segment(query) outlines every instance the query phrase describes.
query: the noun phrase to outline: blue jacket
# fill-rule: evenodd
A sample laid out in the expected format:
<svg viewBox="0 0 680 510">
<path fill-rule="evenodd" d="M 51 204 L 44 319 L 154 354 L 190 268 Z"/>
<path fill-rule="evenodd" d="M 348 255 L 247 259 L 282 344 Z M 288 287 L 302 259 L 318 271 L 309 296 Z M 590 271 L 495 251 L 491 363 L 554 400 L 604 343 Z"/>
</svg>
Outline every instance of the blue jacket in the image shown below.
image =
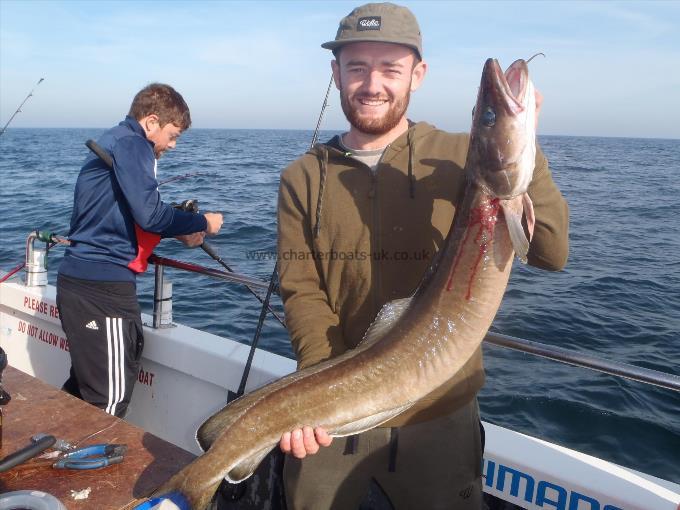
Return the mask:
<svg viewBox="0 0 680 510">
<path fill-rule="evenodd" d="M 138 249 L 135 224 L 145 231 L 159 234 L 164 237 L 188 234 L 206 230 L 207 222 L 203 215 L 185 212 L 172 207 L 161 200 L 155 175 L 155 156 L 152 142 L 147 139 L 142 127 L 134 118 L 128 116 L 125 120 L 102 135 L 96 143 L 112 155 L 114 166 L 113 171 L 94 154 L 88 155 L 76 182 L 69 237 L 72 243 L 67 249 L 59 270 L 59 274 L 87 280 L 106 281 L 135 281 L 135 272 L 127 266 L 136 258 Z"/>
</svg>

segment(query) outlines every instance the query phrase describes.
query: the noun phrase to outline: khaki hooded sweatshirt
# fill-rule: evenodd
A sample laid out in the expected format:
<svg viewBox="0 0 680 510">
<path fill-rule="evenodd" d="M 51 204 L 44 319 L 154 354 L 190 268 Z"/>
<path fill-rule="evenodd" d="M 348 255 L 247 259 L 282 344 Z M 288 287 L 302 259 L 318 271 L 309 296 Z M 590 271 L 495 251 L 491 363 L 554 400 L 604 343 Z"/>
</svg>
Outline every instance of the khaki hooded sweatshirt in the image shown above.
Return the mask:
<svg viewBox="0 0 680 510">
<path fill-rule="evenodd" d="M 414 125 L 386 148 L 375 172 L 343 151 L 337 137 L 326 144 L 318 144 L 284 170 L 281 177 L 278 210 L 278 249 L 280 284 L 287 325 L 300 368 L 307 367 L 356 347 L 383 305 L 391 300 L 412 296 L 435 254 L 445 240 L 465 188 L 464 167 L 470 135 L 447 133 L 422 122 Z M 533 178 L 528 191 L 535 207 L 536 225 L 528 256 L 530 265 L 550 270 L 561 270 L 566 263 L 568 252 L 568 206 L 552 179 L 545 156 L 538 150 Z M 406 412 L 383 425 L 390 427 L 431 419 L 454 411 L 471 400 L 484 383 L 481 345 L 468 363 L 443 386 L 421 400 Z"/>
</svg>

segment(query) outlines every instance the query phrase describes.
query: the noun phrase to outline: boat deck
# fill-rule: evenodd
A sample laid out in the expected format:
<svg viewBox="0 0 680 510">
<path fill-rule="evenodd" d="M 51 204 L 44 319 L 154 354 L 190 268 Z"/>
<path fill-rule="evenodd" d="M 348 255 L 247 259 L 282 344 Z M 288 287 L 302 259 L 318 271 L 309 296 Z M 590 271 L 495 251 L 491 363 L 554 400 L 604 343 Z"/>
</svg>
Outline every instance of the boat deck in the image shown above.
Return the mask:
<svg viewBox="0 0 680 510">
<path fill-rule="evenodd" d="M 40 490 L 51 494 L 60 500 L 69 510 L 88 509 L 124 509 L 137 499 L 146 495 L 194 459 L 195 455 L 185 450 L 65 393 L 13 367 L 8 367 L 3 375 L 3 386 L 12 396 L 11 402 L 3 408 L 1 457 L 5 456 L 29 444 L 31 436 L 41 433 L 49 434 L 72 443 L 82 442 L 78 446 L 105 443 L 127 444 L 128 448 L 123 463 L 100 469 L 80 471 L 76 470 L 54 469 L 50 465 L 30 466 L 41 461 L 31 460 L 0 475 L 0 493 L 17 490 Z M 87 498 L 75 499 L 76 495 L 88 493 Z M 96 434 L 85 440 L 91 434 Z"/>
</svg>

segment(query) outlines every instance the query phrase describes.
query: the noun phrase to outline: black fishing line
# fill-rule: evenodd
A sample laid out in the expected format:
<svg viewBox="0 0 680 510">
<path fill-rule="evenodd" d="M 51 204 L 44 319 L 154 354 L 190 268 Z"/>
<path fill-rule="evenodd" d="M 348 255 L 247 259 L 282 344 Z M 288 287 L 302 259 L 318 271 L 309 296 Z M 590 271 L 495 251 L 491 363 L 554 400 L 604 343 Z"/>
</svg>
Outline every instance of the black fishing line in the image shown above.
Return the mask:
<svg viewBox="0 0 680 510">
<path fill-rule="evenodd" d="M 527 64 L 536 57 L 540 55 L 540 56 L 544 56 L 542 57 L 547 58 L 545 54 L 541 52 L 537 53 L 532 56 L 527 60 L 526 61 Z"/>
</svg>

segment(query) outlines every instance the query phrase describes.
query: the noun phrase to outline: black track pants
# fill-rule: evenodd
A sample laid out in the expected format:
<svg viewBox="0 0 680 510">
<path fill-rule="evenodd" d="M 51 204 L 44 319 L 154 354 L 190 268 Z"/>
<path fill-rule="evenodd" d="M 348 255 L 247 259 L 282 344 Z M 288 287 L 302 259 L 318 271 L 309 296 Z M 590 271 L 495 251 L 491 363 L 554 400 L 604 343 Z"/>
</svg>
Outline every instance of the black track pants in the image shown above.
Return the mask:
<svg viewBox="0 0 680 510">
<path fill-rule="evenodd" d="M 81 280 L 59 274 L 57 284 L 57 303 L 63 329 L 69 342 L 72 365 L 69 379 L 63 385 L 64 390 L 118 417 L 125 416 L 137 375 L 144 343 L 140 309 L 137 299 L 135 285 L 128 282 L 104 282 Z"/>
</svg>

